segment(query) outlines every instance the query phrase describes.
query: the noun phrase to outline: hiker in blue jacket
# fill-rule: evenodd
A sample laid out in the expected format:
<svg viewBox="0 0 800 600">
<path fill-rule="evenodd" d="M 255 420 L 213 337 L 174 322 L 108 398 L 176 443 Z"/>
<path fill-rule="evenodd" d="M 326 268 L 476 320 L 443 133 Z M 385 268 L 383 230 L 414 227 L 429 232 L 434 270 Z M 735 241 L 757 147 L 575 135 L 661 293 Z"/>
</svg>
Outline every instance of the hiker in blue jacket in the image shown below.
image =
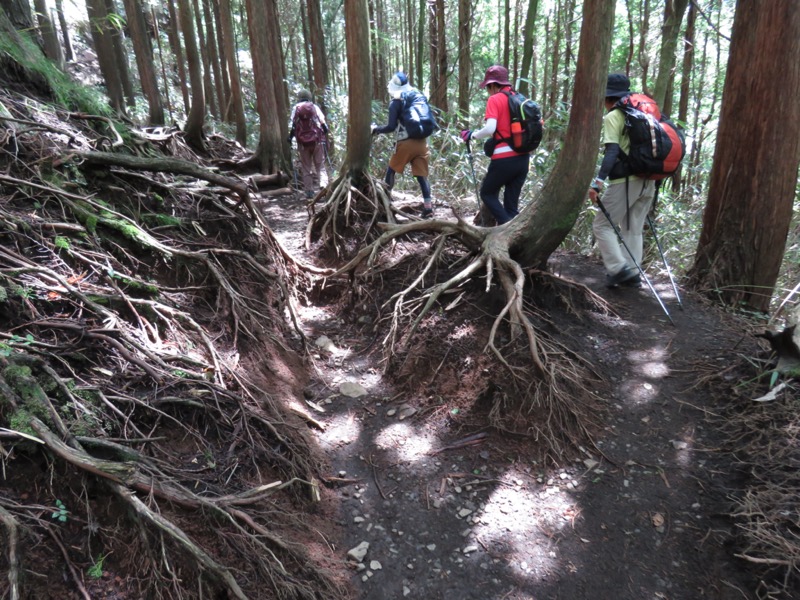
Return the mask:
<svg viewBox="0 0 800 600">
<path fill-rule="evenodd" d="M 425 219 L 433 217 L 433 210 L 430 186 L 428 182 L 430 153 L 428 148 L 426 139 L 410 139 L 405 129 L 402 118 L 403 100 L 402 95 L 407 92 L 420 92 L 409 84 L 407 74 L 397 71 L 389 81 L 387 86 L 388 92 L 392 99 L 389 105 L 388 123 L 382 127 L 372 123 L 372 135 L 385 134 L 395 132 L 396 146 L 393 154 L 389 161 L 385 176 L 385 181 L 390 191 L 394 187 L 396 173 L 403 173 L 406 165 L 410 163 L 412 174 L 418 181 L 422 193 L 424 206 L 421 215 Z"/>
<path fill-rule="evenodd" d="M 615 177 L 614 166 L 630 152 L 631 141 L 625 129 L 625 115 L 622 110 L 615 110 L 615 106 L 619 100 L 631 94 L 629 77 L 621 73 L 613 73 L 608 76 L 605 97 L 605 107 L 608 112 L 604 117 L 602 140 L 604 147 L 604 156 L 597 176 L 591 185 L 589 192 L 590 200 L 596 204 L 599 195 L 606 186 L 602 196 L 602 202 L 625 243 L 630 250 L 636 263 L 622 246 L 608 218 L 600 210 L 596 213 L 593 223 L 593 232 L 607 273 L 606 284 L 608 288 L 625 287 L 641 287 L 641 281 L 637 266 L 641 264 L 643 249 L 643 229 L 649 211 L 652 206 L 656 189 L 655 182 L 636 175 Z M 605 181 L 609 178 L 607 188 Z"/>
</svg>

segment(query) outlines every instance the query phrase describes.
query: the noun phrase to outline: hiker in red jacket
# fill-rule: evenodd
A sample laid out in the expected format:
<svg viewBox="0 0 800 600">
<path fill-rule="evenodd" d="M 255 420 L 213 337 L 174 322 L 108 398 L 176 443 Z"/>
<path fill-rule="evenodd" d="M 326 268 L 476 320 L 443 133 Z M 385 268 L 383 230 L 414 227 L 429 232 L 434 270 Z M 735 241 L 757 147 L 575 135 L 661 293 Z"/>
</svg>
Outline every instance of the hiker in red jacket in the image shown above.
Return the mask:
<svg viewBox="0 0 800 600">
<path fill-rule="evenodd" d="M 502 91 L 512 91 L 507 69 L 499 64 L 488 68 L 480 87 L 486 89 L 489 94 L 485 112 L 485 126 L 478 131 L 465 130 L 461 131 L 461 138 L 466 142 L 472 139 L 492 138 L 484 146 L 485 153 L 492 159 L 480 188 L 480 197 L 499 225 L 509 221 L 519 214 L 518 207 L 520 195 L 529 170 L 530 153 L 516 153 L 507 142 L 501 140 L 511 138 L 511 118 L 508 98 Z M 500 190 L 505 187 L 502 205 L 499 200 Z"/>
<path fill-rule="evenodd" d="M 325 159 L 327 148 L 327 139 L 328 129 L 324 115 L 320 108 L 314 103 L 311 93 L 307 90 L 301 90 L 298 94 L 298 103 L 293 107 L 290 118 L 291 128 L 288 140 L 291 145 L 293 136 L 297 141 L 304 190 L 307 198 L 311 199 L 318 190 L 328 185 L 328 176 L 325 167 Z"/>
</svg>

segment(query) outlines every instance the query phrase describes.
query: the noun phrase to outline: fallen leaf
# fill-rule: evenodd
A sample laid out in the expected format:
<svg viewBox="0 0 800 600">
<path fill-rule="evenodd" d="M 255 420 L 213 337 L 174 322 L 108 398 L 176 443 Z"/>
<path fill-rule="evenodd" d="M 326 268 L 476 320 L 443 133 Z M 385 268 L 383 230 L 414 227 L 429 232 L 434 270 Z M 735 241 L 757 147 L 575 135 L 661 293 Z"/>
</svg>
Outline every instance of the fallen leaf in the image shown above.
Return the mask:
<svg viewBox="0 0 800 600">
<path fill-rule="evenodd" d="M 655 513 L 652 517 L 652 522 L 654 527 L 659 527 L 663 526 L 665 521 L 663 516 L 659 513 Z"/>
</svg>

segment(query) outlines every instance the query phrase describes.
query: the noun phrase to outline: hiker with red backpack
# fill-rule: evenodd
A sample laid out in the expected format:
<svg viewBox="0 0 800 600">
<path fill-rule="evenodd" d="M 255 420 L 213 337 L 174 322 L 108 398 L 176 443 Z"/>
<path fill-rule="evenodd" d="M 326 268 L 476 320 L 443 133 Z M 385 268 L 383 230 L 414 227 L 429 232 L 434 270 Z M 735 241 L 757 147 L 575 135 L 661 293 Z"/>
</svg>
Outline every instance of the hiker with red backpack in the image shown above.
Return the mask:
<svg viewBox="0 0 800 600">
<path fill-rule="evenodd" d="M 291 128 L 288 138 L 289 144 L 294 137 L 297 141 L 304 190 L 307 198 L 311 199 L 319 189 L 328 185 L 328 176 L 325 165 L 328 129 L 323 111 L 313 101 L 311 93 L 303 88 L 298 94 L 298 102 L 292 109 L 290 118 Z"/>
<path fill-rule="evenodd" d="M 417 179 L 423 196 L 423 209 L 420 216 L 425 220 L 433 217 L 433 209 L 430 186 L 428 181 L 430 152 L 427 143 L 427 138 L 439 129 L 426 98 L 421 92 L 410 85 L 407 75 L 402 72 L 396 72 L 387 84 L 387 90 L 392 99 L 389 105 L 388 123 L 383 126 L 371 125 L 372 135 L 395 133 L 396 144 L 394 152 L 389 161 L 384 180 L 390 191 L 394 187 L 396 173 L 403 173 L 406 165 L 411 164 L 412 175 Z"/>
<path fill-rule="evenodd" d="M 480 188 L 480 197 L 499 225 L 506 223 L 517 215 L 520 195 L 529 170 L 530 152 L 540 143 L 542 132 L 541 114 L 537 105 L 514 91 L 509 81 L 507 68 L 495 64 L 487 69 L 479 88 L 486 89 L 489 95 L 485 112 L 485 126 L 478 131 L 462 130 L 460 136 L 469 145 L 470 140 L 489 138 L 484 145 L 484 152 L 492 159 Z M 500 189 L 504 188 L 502 205 L 499 199 Z"/>
<path fill-rule="evenodd" d="M 593 232 L 607 273 L 606 286 L 610 288 L 623 287 L 641 287 L 641 263 L 643 251 L 643 229 L 657 193 L 657 182 L 676 171 L 684 154 L 683 133 L 669 119 L 663 116 L 654 101 L 646 95 L 631 92 L 629 79 L 624 73 L 613 73 L 608 76 L 604 101 L 607 112 L 603 120 L 602 142 L 604 146 L 604 154 L 599 171 L 589 190 L 590 200 L 600 208 L 593 221 Z"/>
</svg>

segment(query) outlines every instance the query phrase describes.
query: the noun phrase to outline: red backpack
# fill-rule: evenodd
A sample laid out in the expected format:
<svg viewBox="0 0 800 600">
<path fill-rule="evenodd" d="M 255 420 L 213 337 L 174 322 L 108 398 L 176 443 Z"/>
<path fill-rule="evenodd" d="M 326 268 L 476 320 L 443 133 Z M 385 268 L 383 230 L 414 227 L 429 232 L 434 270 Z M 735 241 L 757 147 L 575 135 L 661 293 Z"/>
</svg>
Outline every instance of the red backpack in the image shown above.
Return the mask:
<svg viewBox="0 0 800 600">
<path fill-rule="evenodd" d="M 307 101 L 298 104 L 295 110 L 295 114 L 293 124 L 295 132 L 295 136 L 299 144 L 304 145 L 313 145 L 317 143 L 322 139 L 323 131 L 317 115 L 316 108 L 313 102 Z"/>
<path fill-rule="evenodd" d="M 623 110 L 625 117 L 625 127 L 630 139 L 630 152 L 615 165 L 610 174 L 612 178 L 634 175 L 639 175 L 649 179 L 659 180 L 673 174 L 678 168 L 685 154 L 685 142 L 683 130 L 661 112 L 654 100 L 645 94 L 635 93 L 620 99 L 613 108 Z"/>
</svg>

